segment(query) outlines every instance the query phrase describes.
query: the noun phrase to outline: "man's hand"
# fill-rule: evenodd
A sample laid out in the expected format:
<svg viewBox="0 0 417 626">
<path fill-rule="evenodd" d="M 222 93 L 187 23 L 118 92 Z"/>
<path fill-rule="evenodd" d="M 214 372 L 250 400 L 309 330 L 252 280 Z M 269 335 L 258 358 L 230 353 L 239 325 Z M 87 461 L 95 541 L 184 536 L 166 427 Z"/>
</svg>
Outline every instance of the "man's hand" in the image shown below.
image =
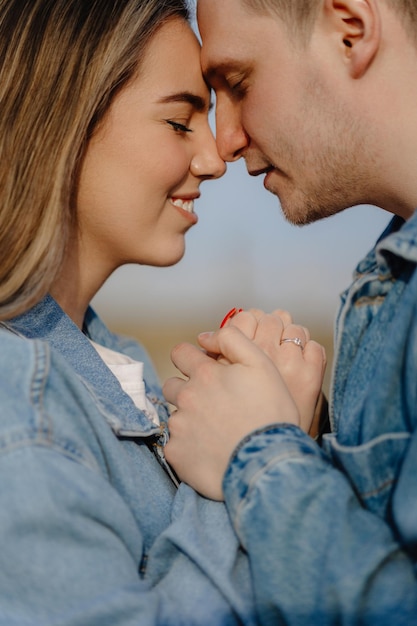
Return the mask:
<svg viewBox="0 0 417 626">
<path fill-rule="evenodd" d="M 169 421 L 171 437 L 166 447 L 166 457 L 181 479 L 206 496 L 217 500 L 222 499 L 222 480 L 231 456 L 238 443 L 251 431 L 279 421 L 299 425 L 300 419 L 296 405 L 277 369 L 269 357 L 236 327 L 229 327 L 199 338 L 207 351 L 223 355 L 228 362 L 217 361 L 192 345 L 184 344 L 177 346 L 172 353 L 172 360 L 177 367 L 188 379 L 171 378 L 164 384 L 164 393 L 167 400 L 178 408 Z"/>
</svg>

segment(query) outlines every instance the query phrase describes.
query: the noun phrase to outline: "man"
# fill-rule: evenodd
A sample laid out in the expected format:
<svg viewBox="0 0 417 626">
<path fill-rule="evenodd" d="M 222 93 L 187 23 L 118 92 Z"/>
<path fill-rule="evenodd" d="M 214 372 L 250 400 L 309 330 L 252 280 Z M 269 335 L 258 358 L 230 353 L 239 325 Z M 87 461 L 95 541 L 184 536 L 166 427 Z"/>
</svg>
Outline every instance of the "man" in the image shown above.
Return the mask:
<svg viewBox="0 0 417 626">
<path fill-rule="evenodd" d="M 294 405 L 303 388 L 286 391 L 277 373 L 275 391 L 271 351 L 269 360 L 251 339 L 235 325 L 200 337 L 200 344 L 210 355 L 184 344 L 173 351 L 173 361 L 189 380 L 172 379 L 165 384 L 165 396 L 179 408 L 171 420 L 172 437 L 166 451 L 180 477 L 210 497 L 224 498 L 236 531 L 250 559 L 261 623 L 310 624 L 417 624 L 417 304 L 417 114 L 417 4 L 411 0 L 198 0 L 198 18 L 202 39 L 202 68 L 216 93 L 218 146 L 221 156 L 230 162 L 244 156 L 250 175 L 265 175 L 264 186 L 278 197 L 287 220 L 303 225 L 361 203 L 374 204 L 394 214 L 393 221 L 372 252 L 358 265 L 352 286 L 344 293 L 336 329 L 336 358 L 330 403 L 333 434 L 325 436 L 322 447 L 307 435 Z M 298 333 L 285 338 L 285 325 L 279 337 L 294 340 L 281 346 L 300 355 Z"/>
</svg>

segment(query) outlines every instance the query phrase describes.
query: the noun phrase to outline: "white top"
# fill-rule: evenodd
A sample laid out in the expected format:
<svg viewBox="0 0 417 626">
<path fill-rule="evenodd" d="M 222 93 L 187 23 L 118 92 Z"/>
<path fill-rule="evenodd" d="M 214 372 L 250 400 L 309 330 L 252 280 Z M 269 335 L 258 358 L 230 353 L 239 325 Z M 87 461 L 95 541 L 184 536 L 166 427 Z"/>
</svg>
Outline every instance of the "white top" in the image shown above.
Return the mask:
<svg viewBox="0 0 417 626">
<path fill-rule="evenodd" d="M 136 407 L 145 413 L 156 425 L 160 424 L 159 416 L 155 407 L 146 395 L 145 386 L 143 378 L 143 363 L 135 360 L 124 354 L 117 352 L 91 341 L 91 343 L 107 366 L 118 380 L 123 390 L 130 396 Z"/>
</svg>

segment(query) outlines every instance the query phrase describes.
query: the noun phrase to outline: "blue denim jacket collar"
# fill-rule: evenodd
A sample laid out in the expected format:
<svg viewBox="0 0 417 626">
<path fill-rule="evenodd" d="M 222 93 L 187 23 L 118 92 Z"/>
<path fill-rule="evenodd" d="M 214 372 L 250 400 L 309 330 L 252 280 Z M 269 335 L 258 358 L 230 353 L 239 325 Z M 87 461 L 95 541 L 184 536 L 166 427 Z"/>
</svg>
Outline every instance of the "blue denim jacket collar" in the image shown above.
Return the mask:
<svg viewBox="0 0 417 626">
<path fill-rule="evenodd" d="M 410 263 L 417 264 L 417 211 L 406 223 L 402 218 L 396 217 L 392 220 L 386 232 L 379 241 L 376 248 L 377 254 L 377 258 L 380 263 L 386 263 L 392 266 L 392 259 L 396 257 Z"/>
<path fill-rule="evenodd" d="M 406 264 L 417 264 L 417 212 L 406 222 L 397 215 L 392 219 L 377 241 L 376 245 L 358 265 L 354 273 L 354 279 L 358 278 L 362 275 L 369 273 L 376 269 L 381 277 L 388 278 L 392 276 L 397 276 L 404 268 Z"/>
<path fill-rule="evenodd" d="M 332 426 L 334 431 L 338 431 L 341 438 L 348 437 L 351 444 L 360 436 L 355 429 L 359 428 L 360 421 L 347 419 L 348 414 L 357 415 L 355 406 L 361 402 L 362 394 L 367 389 L 366 378 L 372 370 L 369 362 L 373 355 L 378 353 L 382 339 L 380 335 L 386 328 L 389 319 L 398 316 L 398 306 L 401 314 L 406 315 L 402 295 L 414 272 L 417 260 L 417 213 L 406 222 L 398 217 L 394 217 L 377 242 L 374 248 L 357 266 L 353 282 L 341 296 L 341 305 L 336 322 L 335 349 L 330 406 Z M 356 375 L 351 381 L 354 389 L 350 395 L 346 395 L 346 387 L 351 367 Z M 337 416 L 344 414 L 345 434 L 340 433 Z M 364 377 L 363 384 L 358 384 L 360 371 Z M 367 342 L 363 343 L 362 338 L 366 331 Z M 368 426 L 372 424 L 372 420 L 367 419 Z M 341 401 L 345 398 L 343 408 Z M 375 362 L 372 367 L 377 367 Z"/>
<path fill-rule="evenodd" d="M 33 339 L 43 339 L 64 356 L 93 394 L 112 429 L 117 435 L 147 437 L 161 434 L 161 428 L 155 426 L 144 413 L 137 409 L 132 401 L 122 390 L 119 383 L 107 367 L 90 342 L 86 334 L 93 340 L 114 350 L 121 351 L 116 336 L 111 333 L 90 307 L 86 314 L 83 334 L 49 294 L 44 300 L 27 312 L 3 324 L 14 333 Z M 162 398 L 158 397 L 160 403 L 159 410 L 163 430 L 167 419 L 167 411 L 161 408 L 163 404 Z M 151 393 L 155 393 L 154 384 Z"/>
</svg>

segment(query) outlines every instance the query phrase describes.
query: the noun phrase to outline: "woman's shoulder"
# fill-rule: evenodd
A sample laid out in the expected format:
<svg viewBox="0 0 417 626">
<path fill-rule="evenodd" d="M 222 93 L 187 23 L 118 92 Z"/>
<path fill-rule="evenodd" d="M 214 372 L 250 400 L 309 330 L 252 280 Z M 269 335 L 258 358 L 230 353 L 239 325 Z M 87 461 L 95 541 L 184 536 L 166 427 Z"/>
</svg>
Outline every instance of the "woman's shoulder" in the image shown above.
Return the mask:
<svg viewBox="0 0 417 626">
<path fill-rule="evenodd" d="M 97 429 L 108 431 L 108 427 L 98 409 L 96 403 L 83 382 L 63 356 L 46 341 L 39 339 L 31 339 L 20 336 L 0 326 L 0 455 L 9 453 L 24 447 L 33 446 L 53 449 L 97 469 L 97 461 L 91 451 L 96 439 Z"/>
<path fill-rule="evenodd" d="M 39 368 L 46 368 L 49 355 L 49 348 L 46 342 L 27 338 L 19 334 L 0 324 L 0 389 L 5 390 L 11 397 L 15 397 L 33 384 L 35 373 Z"/>
</svg>

